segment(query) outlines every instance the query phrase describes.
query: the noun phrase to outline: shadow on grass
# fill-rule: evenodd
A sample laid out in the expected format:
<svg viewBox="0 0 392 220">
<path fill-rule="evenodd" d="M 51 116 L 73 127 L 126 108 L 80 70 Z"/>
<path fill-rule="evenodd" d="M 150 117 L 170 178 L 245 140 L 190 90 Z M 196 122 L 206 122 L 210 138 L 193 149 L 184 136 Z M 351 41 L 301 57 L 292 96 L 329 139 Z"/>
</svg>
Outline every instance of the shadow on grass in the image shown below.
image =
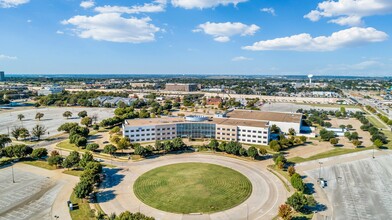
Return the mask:
<svg viewBox="0 0 392 220">
<path fill-rule="evenodd" d="M 116 195 L 114 192 L 114 190 L 108 190 L 106 191 L 97 193 L 97 199 L 94 199 L 93 203 L 96 203 L 107 202 L 115 199 Z"/>
</svg>

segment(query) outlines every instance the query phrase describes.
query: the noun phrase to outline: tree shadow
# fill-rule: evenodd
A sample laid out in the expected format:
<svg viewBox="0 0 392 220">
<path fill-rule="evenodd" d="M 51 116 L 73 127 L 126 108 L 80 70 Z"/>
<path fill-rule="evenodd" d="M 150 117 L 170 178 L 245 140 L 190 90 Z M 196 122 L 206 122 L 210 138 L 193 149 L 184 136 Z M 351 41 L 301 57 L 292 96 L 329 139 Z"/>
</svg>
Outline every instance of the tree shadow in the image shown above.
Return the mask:
<svg viewBox="0 0 392 220">
<path fill-rule="evenodd" d="M 124 179 L 125 175 L 121 174 L 118 173 L 122 170 L 124 169 L 120 168 L 111 168 L 113 169 L 104 168 L 105 179 L 102 183 L 101 186 L 105 188 L 110 188 L 116 186 L 121 183 L 122 180 Z"/>
<path fill-rule="evenodd" d="M 116 195 L 114 192 L 114 190 L 108 190 L 106 191 L 97 193 L 96 198 L 96 200 L 92 202 L 94 203 L 98 203 L 111 201 L 111 200 L 115 199 Z"/>
<path fill-rule="evenodd" d="M 90 136 L 89 135 L 88 140 L 94 140 L 102 138 L 102 135 L 99 134 L 98 136 L 97 134 L 95 135 Z"/>
<path fill-rule="evenodd" d="M 305 188 L 304 193 L 310 195 L 314 194 L 315 193 L 314 184 L 312 183 L 305 183 Z"/>
</svg>

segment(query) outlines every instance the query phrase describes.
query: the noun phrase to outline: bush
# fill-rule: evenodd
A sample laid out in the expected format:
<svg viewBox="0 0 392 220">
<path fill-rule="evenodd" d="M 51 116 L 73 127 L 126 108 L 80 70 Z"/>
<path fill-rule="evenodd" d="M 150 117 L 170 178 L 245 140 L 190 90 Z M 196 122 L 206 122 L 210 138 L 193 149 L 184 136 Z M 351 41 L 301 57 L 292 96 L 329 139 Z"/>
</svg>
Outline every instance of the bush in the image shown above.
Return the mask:
<svg viewBox="0 0 392 220">
<path fill-rule="evenodd" d="M 96 151 L 99 147 L 100 146 L 96 143 L 90 143 L 86 145 L 86 149 L 90 151 Z"/>
<path fill-rule="evenodd" d="M 258 150 L 254 147 L 252 146 L 251 148 L 250 146 L 247 152 L 248 156 L 252 158 L 255 158 L 258 154 Z"/>
<path fill-rule="evenodd" d="M 292 175 L 290 181 L 293 187 L 299 191 L 303 192 L 305 188 L 305 185 L 303 181 L 301 176 L 297 173 L 296 173 Z"/>
<path fill-rule="evenodd" d="M 46 148 L 37 148 L 33 150 L 31 154 L 31 157 L 34 158 L 43 158 L 47 156 L 48 154 L 48 152 Z"/>
<path fill-rule="evenodd" d="M 307 204 L 307 199 L 305 195 L 303 193 L 299 192 L 295 192 L 294 194 L 287 199 L 286 204 L 290 205 L 294 210 L 299 212 L 304 210 L 304 208 Z"/>
<path fill-rule="evenodd" d="M 83 149 L 85 148 L 87 143 L 87 139 L 84 137 L 79 137 L 75 142 L 74 144 L 78 147 L 81 147 Z"/>
</svg>

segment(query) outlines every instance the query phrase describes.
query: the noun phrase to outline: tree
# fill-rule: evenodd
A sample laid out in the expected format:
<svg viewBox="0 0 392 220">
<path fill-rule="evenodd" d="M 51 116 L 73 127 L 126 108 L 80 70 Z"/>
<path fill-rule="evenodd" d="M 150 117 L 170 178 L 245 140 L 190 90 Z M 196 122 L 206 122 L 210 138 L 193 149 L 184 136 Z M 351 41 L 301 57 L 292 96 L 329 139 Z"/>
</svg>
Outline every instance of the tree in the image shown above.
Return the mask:
<svg viewBox="0 0 392 220">
<path fill-rule="evenodd" d="M 294 194 L 287 199 L 286 204 L 290 205 L 296 211 L 302 211 L 303 209 L 307 204 L 307 199 L 305 195 L 301 192 L 295 192 Z"/>
<path fill-rule="evenodd" d="M 93 187 L 89 182 L 85 181 L 81 181 L 75 186 L 74 190 L 74 194 L 75 192 L 76 197 L 81 199 L 85 198 L 93 191 Z"/>
<path fill-rule="evenodd" d="M 326 122 L 325 121 L 324 126 L 328 128 L 332 127 L 332 124 L 330 122 Z"/>
<path fill-rule="evenodd" d="M 65 123 L 63 124 L 56 130 L 60 131 L 64 131 L 68 133 L 70 133 L 71 130 L 75 128 L 79 127 L 78 123 Z"/>
<path fill-rule="evenodd" d="M 159 150 L 163 150 L 164 148 L 164 147 L 163 143 L 157 140 L 155 143 L 155 149 L 159 151 Z"/>
<path fill-rule="evenodd" d="M 293 212 L 292 208 L 288 205 L 287 204 L 283 204 L 279 206 L 279 210 L 278 215 L 281 219 L 286 220 L 291 220 L 293 216 Z"/>
<path fill-rule="evenodd" d="M 251 146 L 252 147 L 249 147 L 247 152 L 248 156 L 254 159 L 258 155 L 258 151 L 255 147 Z"/>
<path fill-rule="evenodd" d="M 86 154 L 85 152 L 79 162 L 79 166 L 83 168 L 87 165 L 88 162 L 94 161 L 93 155 L 89 152 L 86 152 Z"/>
<path fill-rule="evenodd" d="M 48 152 L 46 148 L 37 148 L 33 150 L 31 154 L 31 157 L 34 158 L 42 158 L 47 156 L 48 154 Z"/>
<path fill-rule="evenodd" d="M 0 149 L 4 148 L 6 144 L 11 143 L 12 141 L 9 137 L 9 136 L 4 134 L 0 134 Z"/>
<path fill-rule="evenodd" d="M 186 146 L 184 142 L 183 142 L 181 138 L 178 137 L 172 140 L 173 149 L 174 148 L 175 150 L 179 150 L 185 148 Z"/>
<path fill-rule="evenodd" d="M 290 128 L 288 131 L 289 135 L 295 136 L 296 134 L 296 132 L 294 128 Z"/>
<path fill-rule="evenodd" d="M 41 125 L 37 125 L 33 127 L 32 131 L 32 135 L 38 139 L 39 142 L 41 137 L 41 136 L 45 134 L 47 130 L 45 127 L 46 126 Z"/>
<path fill-rule="evenodd" d="M 307 137 L 305 136 L 301 136 L 299 137 L 303 144 L 304 143 L 307 141 Z"/>
<path fill-rule="evenodd" d="M 266 149 L 264 148 L 260 148 L 259 150 L 259 154 L 264 155 L 266 155 L 268 153 Z"/>
<path fill-rule="evenodd" d="M 66 111 L 63 113 L 63 117 L 67 118 L 68 120 L 71 116 L 72 118 L 73 113 L 72 115 L 72 112 L 68 111 Z"/>
<path fill-rule="evenodd" d="M 339 126 L 342 130 L 346 129 L 346 125 L 341 125 Z"/>
<path fill-rule="evenodd" d="M 303 192 L 305 188 L 305 185 L 303 181 L 301 176 L 297 173 L 296 173 L 291 176 L 290 181 L 293 187 L 299 191 Z"/>
<path fill-rule="evenodd" d="M 21 122 L 25 117 L 23 114 L 18 114 L 17 117 Z"/>
<path fill-rule="evenodd" d="M 111 155 L 112 154 L 117 151 L 117 149 L 114 145 L 110 144 L 109 144 L 105 146 L 103 152 Z"/>
<path fill-rule="evenodd" d="M 334 146 L 338 144 L 339 143 L 339 139 L 337 138 L 331 138 L 330 141 L 330 143 Z"/>
<path fill-rule="evenodd" d="M 83 117 L 81 120 L 81 124 L 86 126 L 87 127 L 91 126 L 92 122 L 92 119 L 91 118 L 86 116 L 87 117 Z"/>
<path fill-rule="evenodd" d="M 384 143 L 379 139 L 376 139 L 373 144 L 378 148 L 381 148 L 382 147 Z"/>
<path fill-rule="evenodd" d="M 146 149 L 142 146 L 139 144 L 137 145 L 135 145 L 134 150 L 134 154 L 137 155 L 144 156 L 146 152 Z"/>
<path fill-rule="evenodd" d="M 37 113 L 36 114 L 35 119 L 38 119 L 40 121 L 42 117 L 43 119 L 44 115 L 44 114 L 39 112 Z"/>
<path fill-rule="evenodd" d="M 77 147 L 81 147 L 83 150 L 87 144 L 87 138 L 79 136 L 74 142 L 74 143 Z"/>
<path fill-rule="evenodd" d="M 17 141 L 20 135 L 19 131 L 19 127 L 14 127 L 13 129 L 12 127 L 11 133 L 12 137 L 14 137 Z"/>
<path fill-rule="evenodd" d="M 87 116 L 87 111 L 82 111 L 78 113 L 78 116 L 81 118 L 83 118 Z"/>
<path fill-rule="evenodd" d="M 224 152 L 225 150 L 226 143 L 225 142 L 221 142 L 218 147 L 219 151 Z"/>
<path fill-rule="evenodd" d="M 88 145 L 87 143 L 86 149 L 90 151 L 96 151 L 99 147 L 100 146 L 96 143 L 89 143 Z"/>
<path fill-rule="evenodd" d="M 108 132 L 111 134 L 116 134 L 120 133 L 121 130 L 120 127 L 117 126 L 113 128 Z"/>
<path fill-rule="evenodd" d="M 362 142 L 362 141 L 357 140 L 353 140 L 352 143 L 355 147 L 357 147 L 361 146 Z"/>
<path fill-rule="evenodd" d="M 110 140 L 112 143 L 118 144 L 118 143 L 121 139 L 122 138 L 117 135 L 115 135 L 111 137 Z"/>
<path fill-rule="evenodd" d="M 80 159 L 80 154 L 76 151 L 72 151 L 65 159 L 63 163 L 63 166 L 66 168 L 77 167 L 79 165 Z"/>
<path fill-rule="evenodd" d="M 117 149 L 122 151 L 122 153 L 124 149 L 128 149 L 131 145 L 130 140 L 128 137 L 123 137 L 118 141 L 117 145 Z"/>
<path fill-rule="evenodd" d="M 271 149 L 277 152 L 281 150 L 281 147 L 278 141 L 276 140 L 271 140 L 269 145 Z"/>
<path fill-rule="evenodd" d="M 295 166 L 289 166 L 287 170 L 288 173 L 290 177 L 294 175 L 296 172 L 296 171 L 294 167 Z"/>
<path fill-rule="evenodd" d="M 320 138 L 324 141 L 328 141 L 333 138 L 335 137 L 335 133 L 332 131 L 327 131 L 326 129 L 322 129 L 321 131 L 320 129 Z"/>
<path fill-rule="evenodd" d="M 29 138 L 30 134 L 28 130 L 26 128 L 22 127 L 19 129 L 19 137 L 23 139 L 24 141 L 28 136 Z"/>
<path fill-rule="evenodd" d="M 351 124 L 349 124 L 345 127 L 347 127 L 347 129 L 351 130 L 353 127 Z"/>
<path fill-rule="evenodd" d="M 276 134 L 280 132 L 280 128 L 275 124 L 273 124 L 270 129 L 272 131 L 270 132 Z"/>
<path fill-rule="evenodd" d="M 48 159 L 48 164 L 52 166 L 55 165 L 57 169 L 61 164 L 62 166 L 63 160 L 63 158 L 59 155 L 51 155 Z M 65 167 L 68 168 L 73 167 L 71 166 L 69 167 Z"/>
<path fill-rule="evenodd" d="M 212 139 L 208 145 L 210 149 L 214 150 L 215 151 L 219 145 L 219 143 L 216 139 Z"/>
<path fill-rule="evenodd" d="M 239 151 L 239 155 L 242 156 L 247 156 L 248 154 L 246 149 L 245 148 L 241 148 Z"/>
</svg>

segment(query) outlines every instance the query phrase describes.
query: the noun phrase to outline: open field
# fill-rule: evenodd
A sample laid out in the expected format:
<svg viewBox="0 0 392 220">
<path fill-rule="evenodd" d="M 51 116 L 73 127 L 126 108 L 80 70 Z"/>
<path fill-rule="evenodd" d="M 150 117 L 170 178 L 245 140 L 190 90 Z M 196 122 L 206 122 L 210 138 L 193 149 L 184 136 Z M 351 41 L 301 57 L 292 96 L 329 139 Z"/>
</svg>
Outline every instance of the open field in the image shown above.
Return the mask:
<svg viewBox="0 0 392 220">
<path fill-rule="evenodd" d="M 330 158 L 323 160 L 323 164 L 320 170 L 317 162 L 311 162 L 314 164 L 313 169 L 306 170 L 305 173 L 315 182 L 319 175 L 327 181 L 327 185 L 323 190 L 332 206 L 333 212 L 332 218 L 337 220 L 354 219 L 392 219 L 392 191 L 390 187 L 392 183 L 392 171 L 388 168 L 392 166 L 392 157 L 390 152 L 385 152 L 381 155 L 376 154 L 375 160 L 371 156 L 371 151 L 350 156 Z M 312 164 L 305 164 L 308 167 Z"/>
<path fill-rule="evenodd" d="M 180 164 L 169 165 L 154 169 L 144 174 L 137 179 L 134 185 L 134 191 L 137 197 L 146 204 L 158 209 L 165 211 L 177 213 L 208 213 L 226 210 L 235 206 L 241 203 L 247 199 L 252 191 L 252 185 L 246 177 L 238 172 L 228 168 L 216 165 L 203 163 L 184 163 Z"/>
<path fill-rule="evenodd" d="M 77 116 L 78 112 L 85 110 L 90 116 L 94 115 L 98 115 L 98 121 L 107 118 L 114 116 L 114 109 L 106 108 L 97 108 L 75 107 L 51 107 L 49 108 L 24 108 L 20 109 L 16 108 L 9 110 L 5 110 L 0 112 L 0 134 L 8 134 L 8 128 L 11 133 L 12 128 L 18 126 L 22 126 L 26 127 L 30 131 L 36 124 L 44 125 L 47 129 L 47 135 L 44 135 L 43 138 L 50 136 L 56 135 L 60 133 L 56 129 L 62 124 L 68 122 L 80 122 L 80 118 Z M 66 111 L 70 111 L 73 113 L 73 117 L 69 119 L 64 118 L 62 115 Z M 37 112 L 43 113 L 44 117 L 39 121 L 34 118 Z M 22 121 L 18 121 L 17 115 L 22 114 L 26 117 Z"/>
</svg>

